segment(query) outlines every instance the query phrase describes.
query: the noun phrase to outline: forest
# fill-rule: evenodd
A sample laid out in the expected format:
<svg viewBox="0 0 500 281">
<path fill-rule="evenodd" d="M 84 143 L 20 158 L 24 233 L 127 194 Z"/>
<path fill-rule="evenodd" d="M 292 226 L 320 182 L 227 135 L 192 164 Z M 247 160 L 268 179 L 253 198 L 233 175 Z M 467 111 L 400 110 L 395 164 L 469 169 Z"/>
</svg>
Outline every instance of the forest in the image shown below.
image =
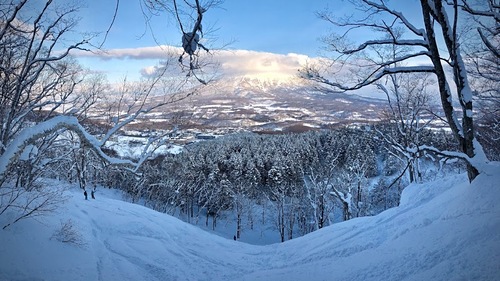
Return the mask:
<svg viewBox="0 0 500 281">
<path fill-rule="evenodd" d="M 234 234 L 238 238 L 256 225 L 272 225 L 282 241 L 294 238 L 335 223 L 357 217 L 375 215 L 387 209 L 398 205 L 402 190 L 413 180 L 419 182 L 428 181 L 448 172 L 465 171 L 464 164 L 447 157 L 440 157 L 424 152 L 415 155 L 415 159 L 406 159 L 385 140 L 389 137 L 397 141 L 398 135 L 394 124 L 380 123 L 376 124 L 346 127 L 336 129 L 310 131 L 305 133 L 272 135 L 249 133 L 236 133 L 187 145 L 181 153 L 160 155 L 144 162 L 139 170 L 134 172 L 120 166 L 105 165 L 95 153 L 81 148 L 78 140 L 70 137 L 58 139 L 58 148 L 45 152 L 57 160 L 47 164 L 43 170 L 36 170 L 36 165 L 29 165 L 27 160 L 12 180 L 27 187 L 26 180 L 42 176 L 75 183 L 97 191 L 102 188 L 114 188 L 122 190 L 128 195 L 128 200 L 177 217 L 194 224 L 202 224 L 216 230 L 218 219 L 222 218 L 235 224 Z M 443 130 L 426 129 L 419 132 L 419 140 L 443 150 L 454 150 L 457 144 L 450 133 Z M 409 178 L 410 163 L 415 174 L 414 180 Z"/>
</svg>

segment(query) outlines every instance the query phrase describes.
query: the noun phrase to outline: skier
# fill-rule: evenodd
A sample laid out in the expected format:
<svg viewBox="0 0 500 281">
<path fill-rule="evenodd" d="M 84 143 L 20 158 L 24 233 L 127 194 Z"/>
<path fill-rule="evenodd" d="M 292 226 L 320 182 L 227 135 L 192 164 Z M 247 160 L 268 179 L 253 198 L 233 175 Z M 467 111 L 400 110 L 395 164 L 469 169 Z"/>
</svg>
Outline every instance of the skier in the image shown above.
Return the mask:
<svg viewBox="0 0 500 281">
<path fill-rule="evenodd" d="M 87 195 L 87 193 L 85 189 L 84 192 L 85 200 L 88 200 Z"/>
<path fill-rule="evenodd" d="M 94 193 L 95 194 L 94 190 L 92 190 L 91 193 L 91 198 L 94 199 L 95 199 Z"/>
</svg>

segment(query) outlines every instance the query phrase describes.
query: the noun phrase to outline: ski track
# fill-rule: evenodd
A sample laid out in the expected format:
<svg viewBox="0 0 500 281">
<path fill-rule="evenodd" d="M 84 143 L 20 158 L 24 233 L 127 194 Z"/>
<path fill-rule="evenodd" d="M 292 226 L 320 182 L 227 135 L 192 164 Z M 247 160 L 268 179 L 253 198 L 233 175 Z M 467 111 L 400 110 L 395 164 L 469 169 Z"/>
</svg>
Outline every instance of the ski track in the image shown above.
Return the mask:
<svg viewBox="0 0 500 281">
<path fill-rule="evenodd" d="M 379 264 L 371 265 L 372 270 L 358 270 L 348 276 L 342 273 L 341 268 L 363 260 L 365 256 L 377 255 L 376 250 L 386 243 L 389 249 L 397 250 L 391 244 L 399 245 L 399 239 L 420 231 L 424 231 L 438 221 L 447 222 L 455 222 L 460 219 L 468 219 L 466 214 L 447 214 L 445 208 L 431 214 L 415 212 L 414 208 L 415 204 L 427 205 L 434 192 L 423 190 L 418 197 L 418 202 L 411 202 L 396 209 L 389 209 L 379 218 L 357 218 L 321 231 L 333 231 L 336 235 L 326 242 L 321 235 L 311 235 L 297 238 L 286 243 L 263 246 L 252 246 L 240 243 L 242 249 L 237 253 L 230 253 L 226 248 L 227 240 L 219 238 L 209 241 L 210 245 L 206 245 L 208 239 L 179 237 L 179 233 L 189 233 L 192 226 L 184 224 L 176 226 L 183 229 L 170 231 L 157 224 L 159 220 L 170 219 L 159 213 L 144 217 L 141 209 L 121 209 L 122 202 L 115 202 L 111 199 L 101 199 L 105 202 L 89 201 L 89 211 L 82 210 L 82 213 L 92 217 L 91 221 L 92 235 L 96 241 L 96 247 L 105 249 L 97 251 L 97 264 L 98 280 L 108 280 L 112 279 L 133 280 L 116 272 L 103 272 L 105 268 L 119 268 L 134 267 L 136 272 L 146 272 L 145 280 L 257 280 L 271 272 L 276 279 L 280 276 L 295 276 L 291 280 L 303 280 L 308 274 L 290 274 L 293 267 L 309 264 L 316 268 L 324 268 L 325 272 L 339 271 L 336 280 L 351 278 L 355 280 L 377 280 L 382 277 L 386 280 L 417 280 L 410 276 L 433 276 L 435 281 L 444 279 L 433 275 L 433 268 L 438 267 L 460 254 L 460 248 L 463 243 L 474 243 L 474 241 L 447 241 L 448 249 L 428 250 L 425 255 L 420 254 L 416 245 L 406 245 L 407 252 L 399 255 L 400 261 L 392 259 L 382 260 Z M 141 249 L 144 244 L 156 244 L 154 257 L 171 257 L 167 260 L 153 259 Z M 104 212 L 108 212 L 103 217 L 117 217 L 115 222 L 104 222 L 97 219 Z M 366 235 L 376 239 L 366 240 L 360 239 Z M 314 280 L 329 280 L 325 277 L 318 276 Z M 198 250 L 210 247 L 214 252 Z M 403 269 L 394 271 L 395 264 Z M 116 242 L 114 237 L 120 237 L 121 242 Z M 287 251 L 287 248 L 296 248 L 296 251 Z M 130 257 L 131 251 L 138 254 Z M 379 224 L 384 224 L 386 228 L 380 228 Z M 330 262 L 339 259 L 338 264 Z M 142 220 L 132 219 L 140 216 Z M 324 252 L 325 247 L 332 249 Z M 485 208 L 485 214 L 490 209 Z M 325 243 L 318 243 L 320 239 Z"/>
<path fill-rule="evenodd" d="M 82 193 L 72 190 L 63 211 L 50 216 L 46 224 L 38 224 L 33 220 L 24 220 L 7 231 L 0 232 L 0 238 L 6 239 L 0 246 L 0 280 L 125 280 L 285 280 L 289 281 L 298 280 L 389 280 L 500 280 L 500 192 L 496 186 L 500 178 L 500 173 L 479 178 L 475 186 L 460 183 L 464 176 L 452 176 L 451 180 L 425 185 L 410 186 L 405 189 L 400 206 L 373 217 L 358 218 L 330 226 L 286 242 L 264 246 L 251 245 L 214 235 L 170 216 L 150 210 L 145 207 L 101 196 L 94 200 L 83 200 Z M 85 245 L 79 246 L 59 242 L 50 238 L 59 225 L 70 218 L 82 235 Z"/>
<path fill-rule="evenodd" d="M 243 254 L 237 259 L 221 259 L 213 253 L 204 253 L 196 250 L 207 246 L 193 239 L 187 244 L 180 244 L 184 239 L 176 234 L 172 234 L 157 225 L 157 216 L 149 217 L 142 221 L 133 220 L 128 222 L 119 218 L 133 218 L 141 215 L 140 212 L 116 208 L 117 214 L 107 215 L 101 213 L 108 212 L 112 202 L 103 202 L 89 201 L 90 213 L 84 210 L 81 212 L 91 217 L 90 224 L 97 254 L 97 262 L 96 266 L 99 280 L 110 280 L 118 277 L 122 280 L 133 280 L 114 272 L 103 272 L 103 268 L 122 268 L 126 266 L 137 267 L 137 272 L 147 272 L 148 276 L 144 278 L 151 280 L 198 280 L 197 276 L 206 276 L 206 280 L 212 280 L 219 277 L 229 280 L 235 278 L 242 272 L 251 272 L 243 269 L 253 263 L 253 268 L 265 265 L 259 258 L 263 253 L 256 252 L 248 256 Z M 141 246 L 148 243 L 155 243 L 158 256 L 175 257 L 168 260 L 152 260 L 151 257 L 141 251 Z M 96 218 L 100 212 L 102 217 L 116 216 L 117 220 L 113 223 L 103 222 Z M 186 264 L 195 264 L 199 265 L 191 272 L 182 272 Z M 134 257 L 129 256 L 129 252 L 134 252 L 138 255 Z M 223 249 L 225 245 L 219 244 L 219 250 Z M 116 242 L 115 237 L 120 237 L 120 242 Z M 234 253 L 225 253 L 229 257 Z M 106 208 L 100 207 L 104 203 Z M 126 232 L 119 231 L 126 230 Z"/>
</svg>

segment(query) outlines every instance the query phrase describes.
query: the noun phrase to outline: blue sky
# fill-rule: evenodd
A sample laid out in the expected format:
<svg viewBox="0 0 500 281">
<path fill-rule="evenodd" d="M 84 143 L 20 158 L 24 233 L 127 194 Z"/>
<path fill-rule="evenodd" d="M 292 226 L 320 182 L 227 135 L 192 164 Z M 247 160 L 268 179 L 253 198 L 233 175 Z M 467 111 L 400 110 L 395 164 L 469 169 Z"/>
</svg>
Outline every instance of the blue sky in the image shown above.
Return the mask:
<svg viewBox="0 0 500 281">
<path fill-rule="evenodd" d="M 249 50 L 257 52 L 273 53 L 283 55 L 279 58 L 271 58 L 274 60 L 287 61 L 286 55 L 290 53 L 306 55 L 312 57 L 317 56 L 321 46 L 319 37 L 327 33 L 330 25 L 319 19 L 315 13 L 328 7 L 332 1 L 325 0 L 305 1 L 296 1 L 277 0 L 273 1 L 259 0 L 246 1 L 240 0 L 227 0 L 219 7 L 212 8 L 204 14 L 203 25 L 205 30 L 213 30 L 206 35 L 212 48 L 218 48 L 222 47 L 227 50 Z M 139 79 L 141 71 L 158 63 L 163 54 L 156 52 L 151 52 L 147 56 L 142 49 L 161 45 L 180 46 L 181 33 L 173 15 L 165 14 L 151 18 L 151 29 L 146 25 L 144 16 L 141 10 L 141 0 L 122 0 L 119 4 L 118 14 L 103 47 L 108 50 L 116 50 L 120 55 L 111 56 L 106 60 L 96 57 L 79 57 L 79 61 L 86 67 L 107 73 L 111 81 L 120 80 L 124 77 L 135 79 Z M 89 0 L 85 8 L 81 10 L 81 19 L 79 29 L 103 34 L 111 22 L 115 7 L 116 1 Z M 293 57 L 294 61 L 286 69 L 298 68 L 297 58 Z M 269 61 L 269 55 L 265 56 L 260 55 L 260 60 Z M 101 34 L 94 43 L 100 43 L 103 38 Z M 248 59 L 252 54 L 245 53 L 244 57 Z"/>
<path fill-rule="evenodd" d="M 234 0 L 223 3 L 224 10 L 219 9 L 213 13 L 214 20 L 220 27 L 220 37 L 226 39 L 234 38 L 236 41 L 231 46 L 235 48 L 284 54 L 291 53 L 298 53 L 313 56 L 318 52 L 319 46 L 318 38 L 328 27 L 327 23 L 317 18 L 315 12 L 324 9 L 331 1 L 321 0 L 307 1 L 303 0 L 297 1 L 276 0 L 272 1 L 261 0 L 249 1 Z"/>
<path fill-rule="evenodd" d="M 331 5 L 332 2 L 343 2 L 339 1 L 317 0 L 312 1 L 298 0 L 277 0 L 271 1 L 267 0 L 227 0 L 220 7 L 211 9 L 205 14 L 203 24 L 206 29 L 211 27 L 215 30 L 206 36 L 216 39 L 214 46 L 220 46 L 232 41 L 228 48 L 269 52 L 282 54 L 297 53 L 313 56 L 317 54 L 320 46 L 318 38 L 328 30 L 329 25 L 316 17 L 315 12 L 322 10 Z M 139 0 L 121 0 L 119 8 L 119 13 L 105 45 L 106 48 L 130 48 L 152 46 L 156 45 L 154 38 L 146 27 Z M 82 20 L 79 26 L 83 29 L 100 32 L 104 32 L 111 21 L 115 5 L 115 1 L 90 0 L 82 11 Z M 152 18 L 153 33 L 158 43 L 169 45 L 180 45 L 180 38 L 181 34 L 172 15 L 166 15 Z"/>
<path fill-rule="evenodd" d="M 320 56 L 323 45 L 318 38 L 331 32 L 333 26 L 317 17 L 316 12 L 328 9 L 338 16 L 350 14 L 354 11 L 347 1 L 337 0 L 227 0 L 219 7 L 212 8 L 204 14 L 203 25 L 205 31 L 212 29 L 205 37 L 211 41 L 211 48 L 224 47 L 225 50 L 247 50 L 253 53 L 237 52 L 244 55 L 246 61 L 238 58 L 237 68 L 248 65 L 249 59 L 254 60 L 254 56 L 263 63 L 256 63 L 253 72 L 265 70 L 262 66 L 271 62 L 285 65 L 285 69 L 290 72 L 296 72 L 305 59 L 294 54 L 304 55 L 310 58 Z M 182 36 L 174 16 L 166 13 L 151 18 L 151 30 L 147 25 L 141 9 L 141 0 L 121 0 L 117 17 L 105 43 L 104 48 L 112 51 L 105 61 L 99 57 L 79 56 L 79 61 L 86 67 L 107 73 L 110 80 L 116 81 L 126 76 L 135 80 L 139 78 L 145 69 L 153 67 L 166 54 L 158 49 L 157 45 L 180 46 Z M 79 29 L 103 34 L 111 22 L 116 4 L 115 0 L 87 0 L 87 8 L 82 9 Z M 390 1 L 397 10 L 418 8 L 418 1 Z M 93 43 L 101 43 L 102 35 Z M 364 40 L 368 34 L 360 34 Z M 156 51 L 152 51 L 151 47 L 156 47 Z M 271 53 L 279 56 L 271 57 Z"/>
</svg>

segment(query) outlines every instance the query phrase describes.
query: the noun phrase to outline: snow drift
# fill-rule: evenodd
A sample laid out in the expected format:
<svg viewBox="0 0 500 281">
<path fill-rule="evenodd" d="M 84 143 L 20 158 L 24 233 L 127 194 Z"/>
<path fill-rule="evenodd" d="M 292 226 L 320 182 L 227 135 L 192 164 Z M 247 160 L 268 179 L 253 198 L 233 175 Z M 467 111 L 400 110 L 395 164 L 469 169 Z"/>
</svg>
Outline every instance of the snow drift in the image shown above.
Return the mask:
<svg viewBox="0 0 500 281">
<path fill-rule="evenodd" d="M 68 192 L 69 198 L 59 212 L 38 220 L 24 220 L 0 232 L 0 280 L 500 280 L 500 188 L 500 166 L 496 163 L 469 185 L 466 175 L 453 175 L 435 182 L 407 187 L 403 193 L 400 206 L 386 211 L 374 217 L 359 218 L 336 224 L 313 233 L 284 243 L 265 246 L 253 246 L 214 235 L 167 215 L 116 199 L 111 192 L 99 193 L 97 199 L 85 201 L 80 191 L 75 188 Z M 81 244 L 63 243 L 53 237 L 61 228 L 61 222 L 72 222 Z"/>
</svg>

